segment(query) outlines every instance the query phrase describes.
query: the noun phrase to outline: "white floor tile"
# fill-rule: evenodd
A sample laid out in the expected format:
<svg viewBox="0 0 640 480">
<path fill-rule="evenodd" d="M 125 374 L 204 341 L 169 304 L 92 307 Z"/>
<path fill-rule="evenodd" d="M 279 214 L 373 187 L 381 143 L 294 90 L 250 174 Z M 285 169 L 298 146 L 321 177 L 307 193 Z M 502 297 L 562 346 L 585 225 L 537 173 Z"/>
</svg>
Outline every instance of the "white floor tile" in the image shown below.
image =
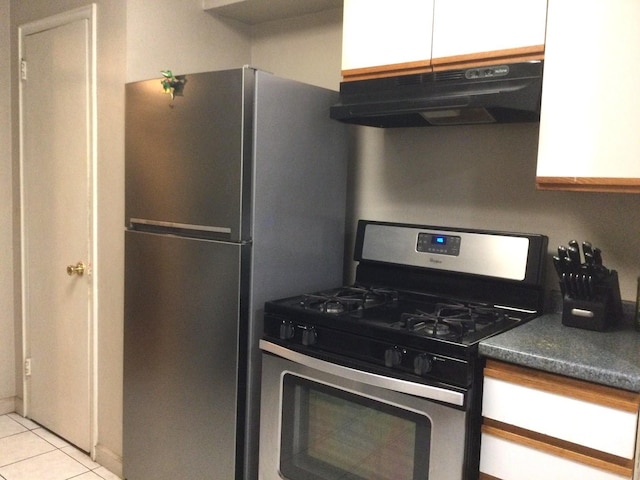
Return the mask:
<svg viewBox="0 0 640 480">
<path fill-rule="evenodd" d="M 73 478 L 72 480 L 103 480 L 103 478 L 92 472 L 88 472 Z"/>
<path fill-rule="evenodd" d="M 59 450 L 50 452 L 12 464 L 4 467 L 0 467 L 0 475 L 9 480 L 65 480 L 89 471 L 88 469 Z"/>
<path fill-rule="evenodd" d="M 0 466 L 4 466 L 16 462 L 38 455 L 55 450 L 52 445 L 31 432 L 24 432 L 8 437 L 0 438 Z"/>
<path fill-rule="evenodd" d="M 32 432 L 55 447 L 60 449 L 71 445 L 64 440 L 47 430 L 43 428 L 39 428 L 32 430 Z"/>
<path fill-rule="evenodd" d="M 121 480 L 119 477 L 97 463 L 92 461 L 88 455 L 35 423 L 14 413 L 0 416 L 0 480 Z"/>
<path fill-rule="evenodd" d="M 83 474 L 73 478 L 72 480 L 104 480 L 99 476 L 92 472 L 86 472 L 88 473 L 83 473 Z"/>
<path fill-rule="evenodd" d="M 108 480 L 120 480 L 120 477 L 108 470 L 104 467 L 100 467 L 96 469 L 93 471 L 103 479 Z"/>
<path fill-rule="evenodd" d="M 94 470 L 100 467 L 100 465 L 92 460 L 88 455 L 74 447 L 69 445 L 65 447 L 61 448 L 61 451 L 68 455 L 85 466 L 91 470 Z"/>
<path fill-rule="evenodd" d="M 2 415 L 0 418 L 0 438 L 6 437 L 27 431 L 27 429 L 19 423 L 13 420 L 7 415 Z"/>
<path fill-rule="evenodd" d="M 39 428 L 39 425 L 32 421 L 16 413 L 12 413 L 7 415 L 9 417 L 22 425 L 26 428 L 30 430 L 32 429 Z"/>
</svg>

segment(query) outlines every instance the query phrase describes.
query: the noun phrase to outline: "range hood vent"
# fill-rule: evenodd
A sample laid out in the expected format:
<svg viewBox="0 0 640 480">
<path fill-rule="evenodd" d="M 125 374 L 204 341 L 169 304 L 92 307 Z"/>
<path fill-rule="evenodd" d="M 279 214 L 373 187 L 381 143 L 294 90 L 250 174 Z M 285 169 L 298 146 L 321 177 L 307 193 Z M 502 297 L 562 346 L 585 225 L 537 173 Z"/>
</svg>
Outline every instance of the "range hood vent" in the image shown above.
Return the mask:
<svg viewBox="0 0 640 480">
<path fill-rule="evenodd" d="M 453 70 L 376 79 L 342 82 L 340 86 L 340 102 L 329 109 L 331 118 L 347 123 L 385 128 L 400 127 L 454 125 L 494 123 L 538 122 L 540 117 L 543 61 L 532 61 L 519 63 L 495 65 L 459 70 Z"/>
</svg>

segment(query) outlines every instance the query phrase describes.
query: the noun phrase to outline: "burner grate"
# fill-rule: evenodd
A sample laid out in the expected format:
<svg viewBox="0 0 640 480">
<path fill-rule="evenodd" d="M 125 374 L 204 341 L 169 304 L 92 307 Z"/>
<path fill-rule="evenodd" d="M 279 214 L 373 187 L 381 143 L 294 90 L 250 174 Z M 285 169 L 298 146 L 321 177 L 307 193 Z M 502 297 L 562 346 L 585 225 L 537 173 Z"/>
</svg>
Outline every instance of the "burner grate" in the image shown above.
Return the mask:
<svg viewBox="0 0 640 480">
<path fill-rule="evenodd" d="M 506 314 L 493 307 L 482 305 L 437 303 L 432 313 L 417 309 L 413 312 L 402 313 L 400 319 L 400 327 L 410 332 L 433 337 L 456 341 L 460 341 L 469 333 L 474 332 L 488 325 L 494 324 L 508 318 Z"/>
<path fill-rule="evenodd" d="M 397 302 L 398 296 L 397 291 L 382 288 L 348 287 L 344 287 L 334 291 L 305 295 L 300 302 L 300 306 L 306 309 L 312 310 L 332 315 L 337 315 L 393 304 Z"/>
</svg>

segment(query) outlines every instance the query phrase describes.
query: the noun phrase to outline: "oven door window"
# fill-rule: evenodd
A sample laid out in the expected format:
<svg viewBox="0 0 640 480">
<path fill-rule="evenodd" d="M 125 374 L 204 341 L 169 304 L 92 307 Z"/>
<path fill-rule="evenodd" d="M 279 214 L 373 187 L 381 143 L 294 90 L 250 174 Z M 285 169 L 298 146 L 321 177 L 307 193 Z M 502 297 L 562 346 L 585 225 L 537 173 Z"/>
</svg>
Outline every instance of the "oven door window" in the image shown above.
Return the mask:
<svg viewBox="0 0 640 480">
<path fill-rule="evenodd" d="M 428 476 L 431 433 L 431 422 L 426 416 L 349 392 L 315 382 L 287 373 L 283 379 L 282 424 L 280 458 L 280 472 L 288 480 L 427 480 Z"/>
</svg>

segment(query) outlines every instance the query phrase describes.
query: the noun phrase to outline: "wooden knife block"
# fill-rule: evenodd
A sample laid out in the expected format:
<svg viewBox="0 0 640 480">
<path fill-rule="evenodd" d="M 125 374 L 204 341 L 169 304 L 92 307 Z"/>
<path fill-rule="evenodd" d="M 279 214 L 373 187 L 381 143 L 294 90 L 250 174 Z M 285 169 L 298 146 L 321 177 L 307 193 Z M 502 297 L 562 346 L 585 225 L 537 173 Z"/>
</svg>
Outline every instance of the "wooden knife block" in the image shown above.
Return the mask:
<svg viewBox="0 0 640 480">
<path fill-rule="evenodd" d="M 596 293 L 593 298 L 589 300 L 572 298 L 566 292 L 563 297 L 562 323 L 566 326 L 597 331 L 604 331 L 616 325 L 622 317 L 622 307 L 618 276 L 616 270 L 611 270 L 608 276 L 596 286 Z"/>
</svg>

